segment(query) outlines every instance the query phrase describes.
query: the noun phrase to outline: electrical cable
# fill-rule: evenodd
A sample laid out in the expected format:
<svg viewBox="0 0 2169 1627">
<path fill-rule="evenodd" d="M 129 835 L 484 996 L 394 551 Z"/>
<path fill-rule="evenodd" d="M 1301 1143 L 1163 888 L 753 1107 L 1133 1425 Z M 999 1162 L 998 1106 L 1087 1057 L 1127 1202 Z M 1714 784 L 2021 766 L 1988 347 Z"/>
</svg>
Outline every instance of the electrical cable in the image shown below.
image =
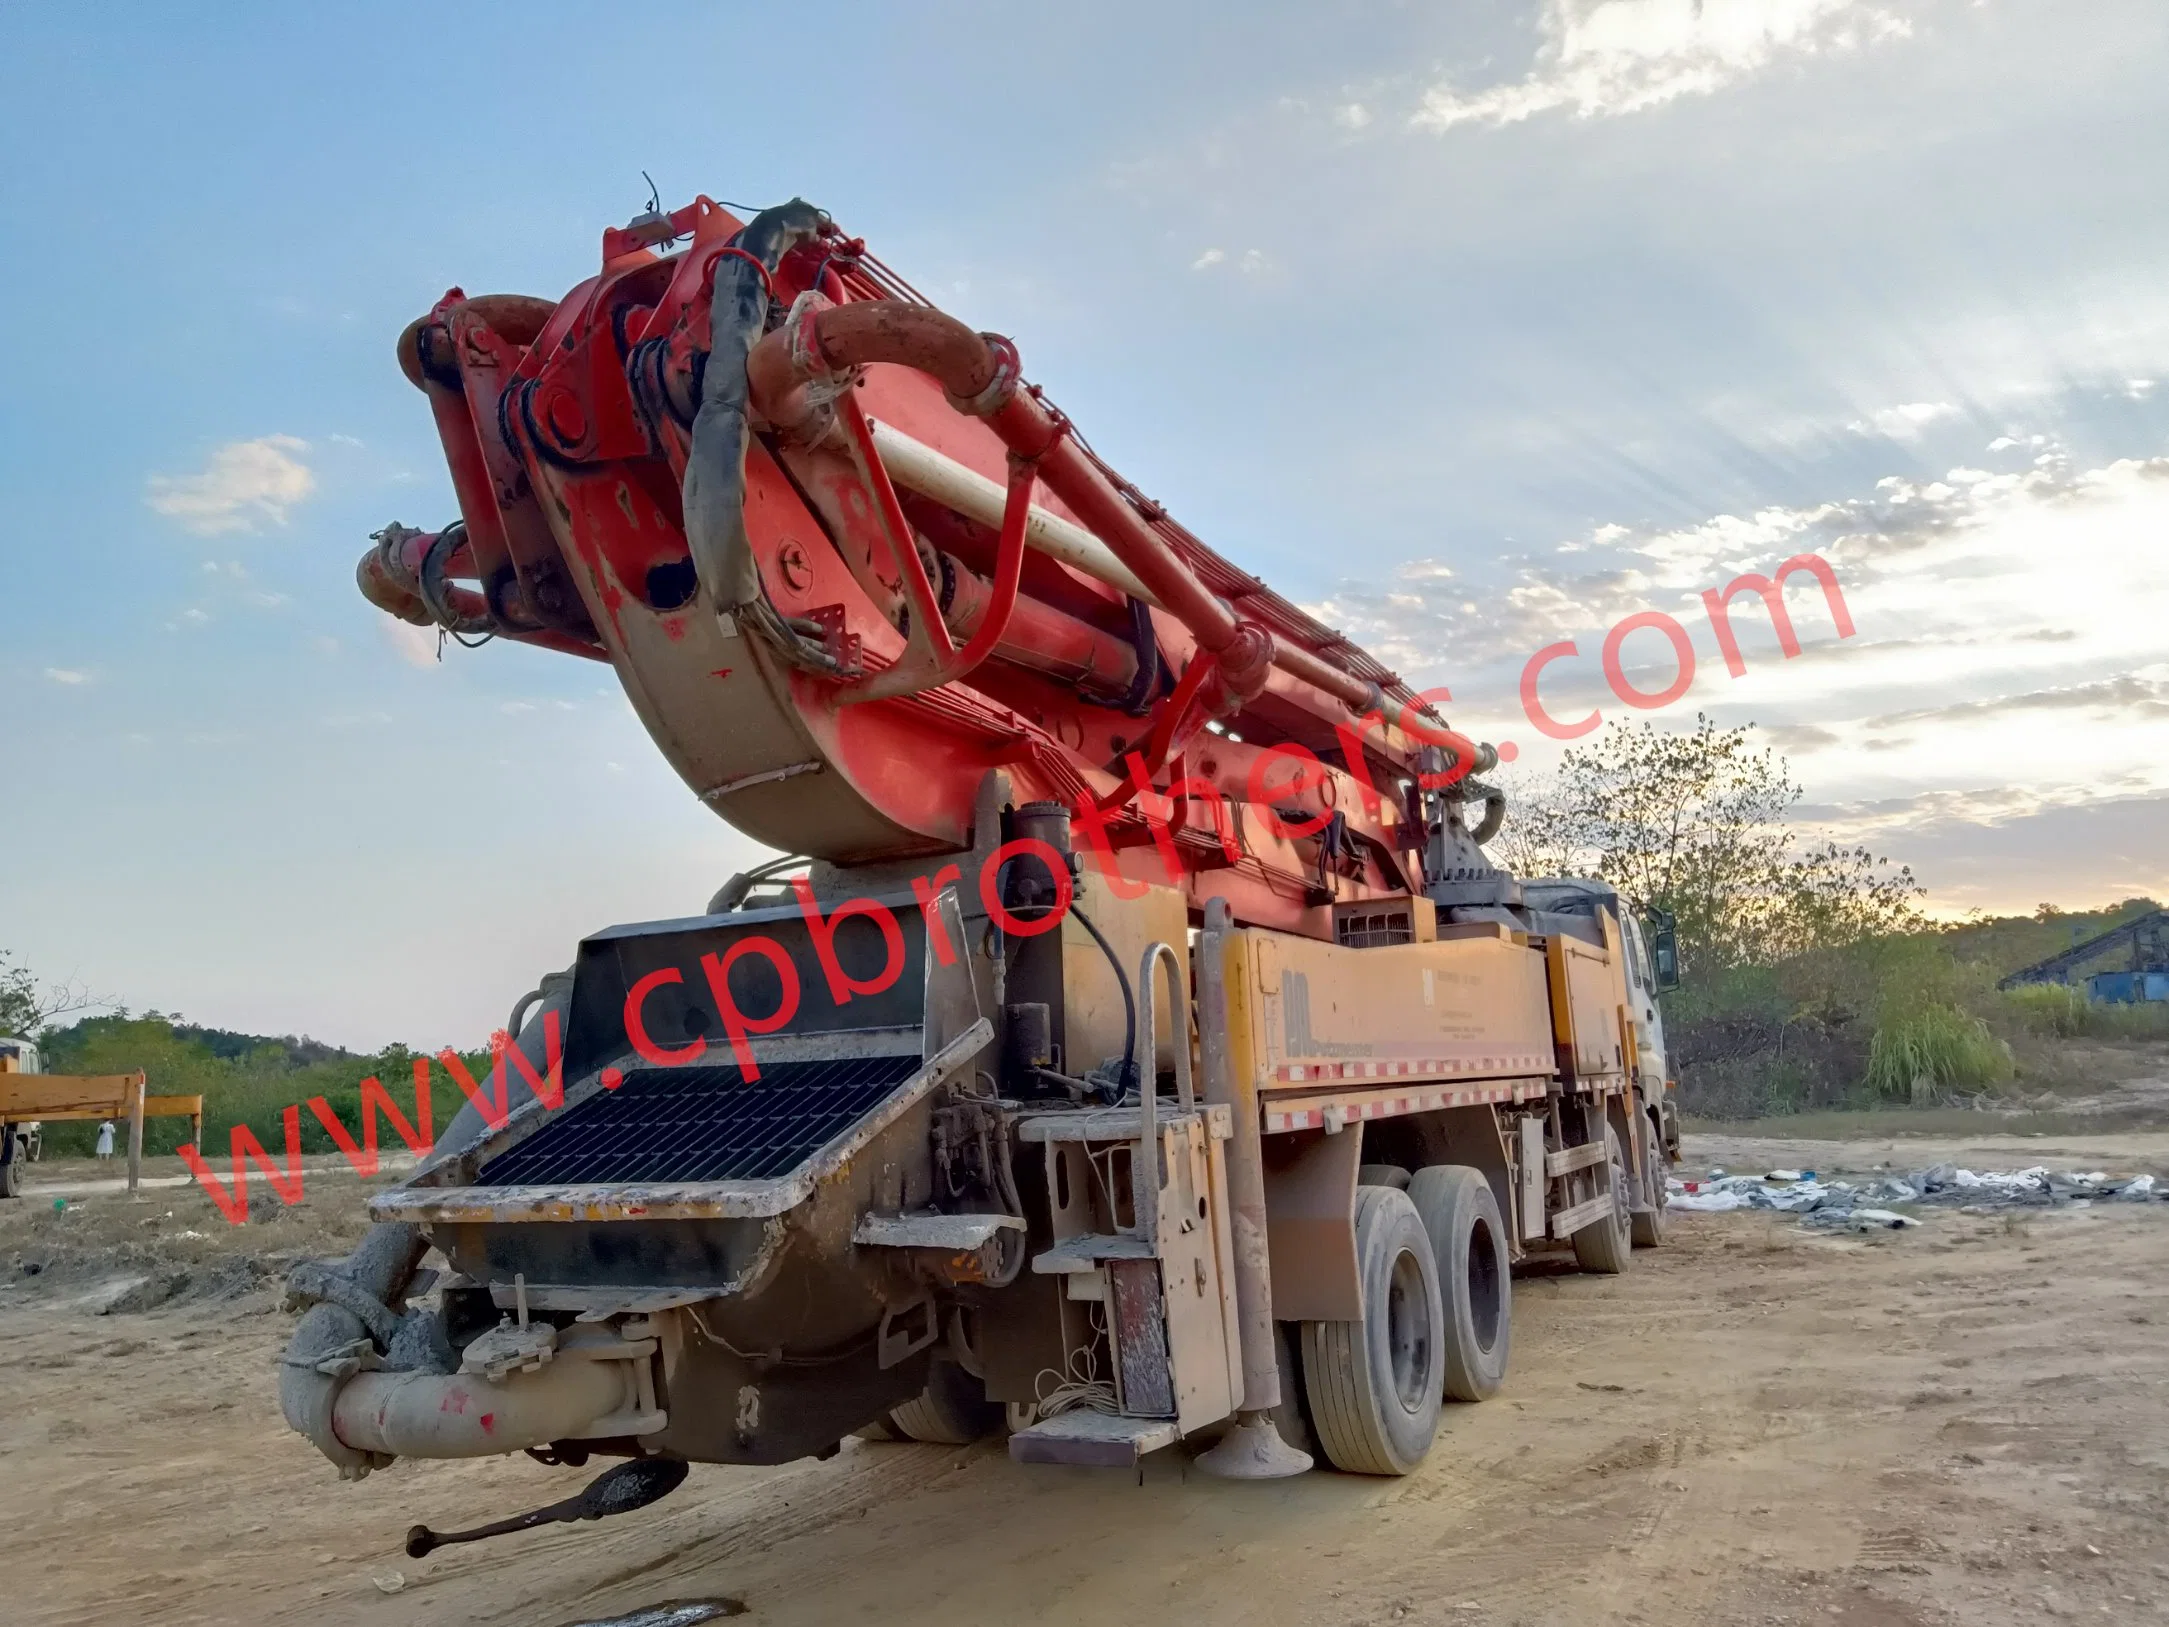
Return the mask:
<svg viewBox="0 0 2169 1627">
<path fill-rule="evenodd" d="M 1063 1371 L 1044 1367 L 1034 1378 L 1036 1416 L 1041 1419 L 1080 1409 L 1113 1414 L 1118 1406 L 1113 1382 L 1097 1378 L 1096 1344 L 1088 1344 L 1066 1351 Z M 1092 1307 L 1090 1322 L 1096 1336 L 1105 1337 L 1105 1318 L 1098 1305 Z M 1051 1390 L 1044 1388 L 1044 1381 L 1051 1378 L 1056 1382 Z"/>
</svg>

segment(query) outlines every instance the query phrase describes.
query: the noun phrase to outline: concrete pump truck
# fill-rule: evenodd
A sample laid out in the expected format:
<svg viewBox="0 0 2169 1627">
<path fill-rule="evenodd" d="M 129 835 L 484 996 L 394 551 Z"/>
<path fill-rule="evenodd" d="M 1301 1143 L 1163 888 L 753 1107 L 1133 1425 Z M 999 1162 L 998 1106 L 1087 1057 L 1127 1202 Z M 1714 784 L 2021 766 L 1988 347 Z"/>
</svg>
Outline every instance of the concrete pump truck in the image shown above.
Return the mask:
<svg viewBox="0 0 2169 1627">
<path fill-rule="evenodd" d="M 853 1433 L 956 1442 L 1004 1433 L 1018 1461 L 1122 1465 L 1188 1440 L 1218 1474 L 1409 1473 L 1431 1448 L 1446 1403 L 1484 1400 L 1506 1377 L 1514 1268 L 1546 1252 L 1610 1274 L 1662 1237 L 1671 1127 L 1656 993 L 1673 949 L 1596 882 L 1521 883 L 1485 856 L 1506 807 L 1484 776 L 1498 761 L 1378 662 L 1209 548 L 1115 471 L 1022 369 L 1017 346 L 939 311 L 823 212 L 797 200 L 744 219 L 705 198 L 604 232 L 599 269 L 560 300 L 450 292 L 399 337 L 398 362 L 436 421 L 459 511 L 436 532 L 388 526 L 359 562 L 360 588 L 383 612 L 466 643 L 503 637 L 611 666 L 650 735 L 694 794 L 740 831 L 792 857 L 739 876 L 684 917 L 599 930 L 515 1009 L 499 1063 L 511 1094 L 469 1102 L 413 1175 L 369 1199 L 374 1225 L 351 1258 L 296 1273 L 306 1309 L 281 1368 L 286 1419 L 351 1478 L 401 1457 L 621 1458 L 667 1490 L 692 1462 L 769 1464 L 829 1452 Z"/>
</svg>

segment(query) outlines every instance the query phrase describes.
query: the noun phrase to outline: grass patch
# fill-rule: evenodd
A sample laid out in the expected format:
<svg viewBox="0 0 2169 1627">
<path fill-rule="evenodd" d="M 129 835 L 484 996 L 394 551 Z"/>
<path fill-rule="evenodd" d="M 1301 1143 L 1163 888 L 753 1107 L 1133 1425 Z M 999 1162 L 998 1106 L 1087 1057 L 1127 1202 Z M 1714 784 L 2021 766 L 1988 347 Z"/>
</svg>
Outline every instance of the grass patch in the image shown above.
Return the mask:
<svg viewBox="0 0 2169 1627">
<path fill-rule="evenodd" d="M 2013 1071 L 2010 1049 L 1992 1035 L 1985 1022 L 1950 1005 L 1931 1004 L 1880 1020 L 1871 1042 L 1864 1083 L 1873 1095 L 1891 1101 L 1917 1100 L 1945 1089 L 1981 1089 L 2009 1078 Z"/>
<path fill-rule="evenodd" d="M 2169 1003 L 2110 1004 L 2092 1001 L 2082 988 L 2057 984 L 2020 986 L 2001 995 L 2013 1023 L 2026 1032 L 2049 1038 L 2154 1039 L 2169 1038 Z"/>
</svg>

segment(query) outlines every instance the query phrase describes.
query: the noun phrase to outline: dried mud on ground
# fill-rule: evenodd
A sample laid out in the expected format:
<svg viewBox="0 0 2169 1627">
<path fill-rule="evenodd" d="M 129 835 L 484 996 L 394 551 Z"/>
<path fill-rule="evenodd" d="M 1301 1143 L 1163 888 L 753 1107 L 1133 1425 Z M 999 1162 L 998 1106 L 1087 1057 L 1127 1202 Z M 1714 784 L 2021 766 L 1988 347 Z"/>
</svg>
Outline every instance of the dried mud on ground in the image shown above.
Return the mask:
<svg viewBox="0 0 2169 1627">
<path fill-rule="evenodd" d="M 0 1216 L 0 1526 L 8 1532 L 10 1623 L 501 1623 L 553 1627 L 677 1599 L 732 1596 L 759 1622 L 980 1624 L 1815 1623 L 1844 1627 L 2041 1620 L 2169 1621 L 2169 1217 L 2156 1205 L 2005 1216 L 1930 1212 L 1920 1230 L 1863 1239 L 1816 1236 L 1769 1214 L 1674 1215 L 1670 1243 L 1615 1280 L 1559 1273 L 1517 1280 L 1512 1376 L 1498 1400 L 1454 1409 L 1425 1468 L 1398 1482 L 1319 1473 L 1266 1486 L 1215 1483 L 1164 1454 L 1143 1475 L 1012 1466 L 1000 1449 L 849 1444 L 837 1459 L 767 1471 L 697 1467 L 687 1488 L 644 1516 L 540 1531 L 407 1561 L 399 1545 L 409 1523 L 457 1527 L 566 1495 L 592 1473 L 514 1462 L 401 1466 L 349 1486 L 278 1421 L 273 1363 L 288 1330 L 269 1277 L 290 1253 L 335 1248 L 359 1215 L 357 1184 L 313 1177 L 306 1205 L 246 1231 L 227 1228 L 192 1190 L 94 1198 L 62 1217 L 29 1203 Z M 2149 1168 L 2152 1149 L 2086 1149 L 2093 1167 Z M 172 1285 L 148 1310 L 99 1309 L 143 1281 Z M 1746 1169 L 1772 1144 L 1732 1139 L 1715 1161 Z M 1786 1142 L 1794 1161 L 1848 1168 L 1826 1149 Z M 1975 1167 L 2015 1161 L 1975 1147 Z"/>
</svg>

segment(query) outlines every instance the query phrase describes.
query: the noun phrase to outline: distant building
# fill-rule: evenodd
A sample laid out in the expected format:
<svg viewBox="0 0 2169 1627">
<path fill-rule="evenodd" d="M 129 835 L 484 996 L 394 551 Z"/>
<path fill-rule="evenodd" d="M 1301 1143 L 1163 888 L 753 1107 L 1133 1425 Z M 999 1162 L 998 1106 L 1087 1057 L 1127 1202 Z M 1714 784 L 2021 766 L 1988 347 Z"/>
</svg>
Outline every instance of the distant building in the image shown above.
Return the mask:
<svg viewBox="0 0 2169 1627">
<path fill-rule="evenodd" d="M 2095 1002 L 2121 1004 L 2169 1001 L 2169 970 L 2140 970 L 2096 973 L 2088 979 L 2089 998 Z"/>
<path fill-rule="evenodd" d="M 2086 964 L 2115 952 L 2123 952 L 2128 969 L 2093 973 L 2085 979 L 2090 1000 L 2116 1004 L 2169 1001 L 2169 909 L 2158 909 L 2140 916 L 2001 979 L 1997 987 L 2004 989 L 2039 983 L 2072 984 Z"/>
</svg>

